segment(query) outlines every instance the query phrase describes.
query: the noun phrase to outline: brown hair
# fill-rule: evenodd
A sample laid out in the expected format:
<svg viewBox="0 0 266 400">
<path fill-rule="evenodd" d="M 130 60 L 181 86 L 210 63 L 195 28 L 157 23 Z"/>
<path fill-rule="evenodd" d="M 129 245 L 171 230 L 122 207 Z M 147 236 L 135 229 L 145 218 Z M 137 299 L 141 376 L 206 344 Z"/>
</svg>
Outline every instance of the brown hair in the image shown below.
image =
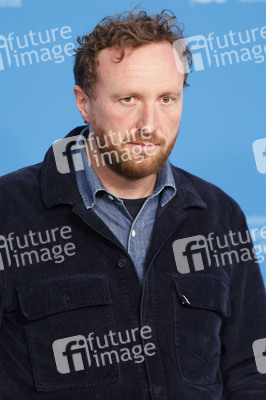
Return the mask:
<svg viewBox="0 0 266 400">
<path fill-rule="evenodd" d="M 125 52 L 124 50 L 126 46 L 136 48 L 152 42 L 168 41 L 172 44 L 179 39 L 184 39 L 183 34 L 184 27 L 176 18 L 172 11 L 165 9 L 160 14 L 148 15 L 144 10 L 134 14 L 134 10 L 106 17 L 101 20 L 90 34 L 76 38 L 79 46 L 75 51 L 75 58 L 74 71 L 75 83 L 81 87 L 91 99 L 96 96 L 95 90 L 97 78 L 97 68 L 99 64 L 98 57 L 99 51 L 109 47 L 118 46 L 120 50 L 120 56 L 117 60 L 118 63 L 123 59 Z M 179 54 L 187 66 L 191 67 L 192 63 L 192 56 L 187 46 L 182 42 L 182 54 Z M 187 81 L 187 71 L 184 75 L 184 87 L 188 86 Z"/>
</svg>

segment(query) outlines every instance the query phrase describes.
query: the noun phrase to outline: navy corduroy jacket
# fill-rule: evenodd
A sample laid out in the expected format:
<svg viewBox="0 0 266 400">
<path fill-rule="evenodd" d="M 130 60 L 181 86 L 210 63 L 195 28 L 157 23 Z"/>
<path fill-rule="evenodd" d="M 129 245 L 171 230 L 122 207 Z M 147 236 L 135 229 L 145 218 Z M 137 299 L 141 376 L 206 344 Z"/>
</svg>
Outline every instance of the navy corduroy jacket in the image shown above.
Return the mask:
<svg viewBox="0 0 266 400">
<path fill-rule="evenodd" d="M 152 400 L 266 400 L 266 375 L 258 372 L 252 348 L 253 342 L 266 337 L 266 302 L 264 285 L 248 234 L 245 219 L 238 205 L 220 189 L 180 169 L 172 167 L 178 193 L 164 208 L 158 207 L 150 248 L 146 258 L 144 287 L 141 289 L 133 262 L 124 248 L 114 235 L 92 210 L 85 208 L 79 193 L 69 149 L 62 156 L 70 171 L 61 174 L 56 166 L 53 149 L 49 148 L 43 163 L 17 171 L 0 178 L 0 400 L 70 399 L 111 400 Z M 83 127 L 72 130 L 68 137 L 78 135 Z"/>
</svg>

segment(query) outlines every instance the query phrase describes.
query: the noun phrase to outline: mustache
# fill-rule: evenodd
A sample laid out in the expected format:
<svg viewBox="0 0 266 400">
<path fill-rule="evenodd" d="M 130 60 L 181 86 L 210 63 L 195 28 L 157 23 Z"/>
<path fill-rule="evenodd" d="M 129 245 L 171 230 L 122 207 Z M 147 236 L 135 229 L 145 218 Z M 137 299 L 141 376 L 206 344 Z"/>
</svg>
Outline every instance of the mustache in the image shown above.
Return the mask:
<svg viewBox="0 0 266 400">
<path fill-rule="evenodd" d="M 161 145 L 165 145 L 166 139 L 162 137 L 155 131 L 152 133 L 147 133 L 145 138 L 145 132 L 144 134 L 138 129 L 133 129 L 124 133 L 119 132 L 115 133 L 111 131 L 109 132 L 106 131 L 101 127 L 94 123 L 94 132 L 93 134 L 97 144 L 103 147 L 116 146 L 124 146 L 129 143 L 133 144 L 136 143 L 136 144 L 140 143 L 144 144 Z"/>
<path fill-rule="evenodd" d="M 162 145 L 165 143 L 165 139 L 161 137 L 157 134 L 153 134 L 147 138 L 142 137 L 144 136 L 134 134 L 132 138 L 130 136 L 126 141 L 122 140 L 121 142 L 122 144 L 135 143 L 151 144 L 156 145 Z"/>
</svg>

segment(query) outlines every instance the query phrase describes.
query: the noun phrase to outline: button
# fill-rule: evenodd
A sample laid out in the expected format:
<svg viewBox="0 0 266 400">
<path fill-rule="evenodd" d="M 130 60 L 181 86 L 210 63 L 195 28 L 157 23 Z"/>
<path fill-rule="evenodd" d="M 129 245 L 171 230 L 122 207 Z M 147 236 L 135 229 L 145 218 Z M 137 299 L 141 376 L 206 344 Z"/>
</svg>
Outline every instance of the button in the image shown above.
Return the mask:
<svg viewBox="0 0 266 400">
<path fill-rule="evenodd" d="M 118 261 L 118 265 L 120 268 L 124 268 L 126 265 L 126 260 L 125 259 L 121 259 Z"/>
<path fill-rule="evenodd" d="M 114 200 L 114 198 L 110 195 L 108 195 L 108 197 L 110 200 Z"/>
<path fill-rule="evenodd" d="M 64 298 L 66 305 L 69 305 L 71 302 L 71 297 L 69 295 L 65 295 Z"/>
<path fill-rule="evenodd" d="M 134 230 L 132 230 L 132 237 L 135 237 L 136 235 L 136 231 Z"/>
</svg>

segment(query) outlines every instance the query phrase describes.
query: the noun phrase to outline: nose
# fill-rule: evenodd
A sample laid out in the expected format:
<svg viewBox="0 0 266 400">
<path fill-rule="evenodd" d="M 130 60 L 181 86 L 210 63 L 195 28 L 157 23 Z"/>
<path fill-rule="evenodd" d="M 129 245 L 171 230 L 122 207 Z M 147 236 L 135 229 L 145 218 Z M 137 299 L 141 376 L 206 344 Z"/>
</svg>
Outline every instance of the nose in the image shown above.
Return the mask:
<svg viewBox="0 0 266 400">
<path fill-rule="evenodd" d="M 139 115 L 137 123 L 137 128 L 143 132 L 143 133 L 147 132 L 147 136 L 152 135 L 158 128 L 157 114 L 155 109 L 155 105 L 153 104 L 147 104 L 143 105 L 139 113 Z"/>
</svg>

